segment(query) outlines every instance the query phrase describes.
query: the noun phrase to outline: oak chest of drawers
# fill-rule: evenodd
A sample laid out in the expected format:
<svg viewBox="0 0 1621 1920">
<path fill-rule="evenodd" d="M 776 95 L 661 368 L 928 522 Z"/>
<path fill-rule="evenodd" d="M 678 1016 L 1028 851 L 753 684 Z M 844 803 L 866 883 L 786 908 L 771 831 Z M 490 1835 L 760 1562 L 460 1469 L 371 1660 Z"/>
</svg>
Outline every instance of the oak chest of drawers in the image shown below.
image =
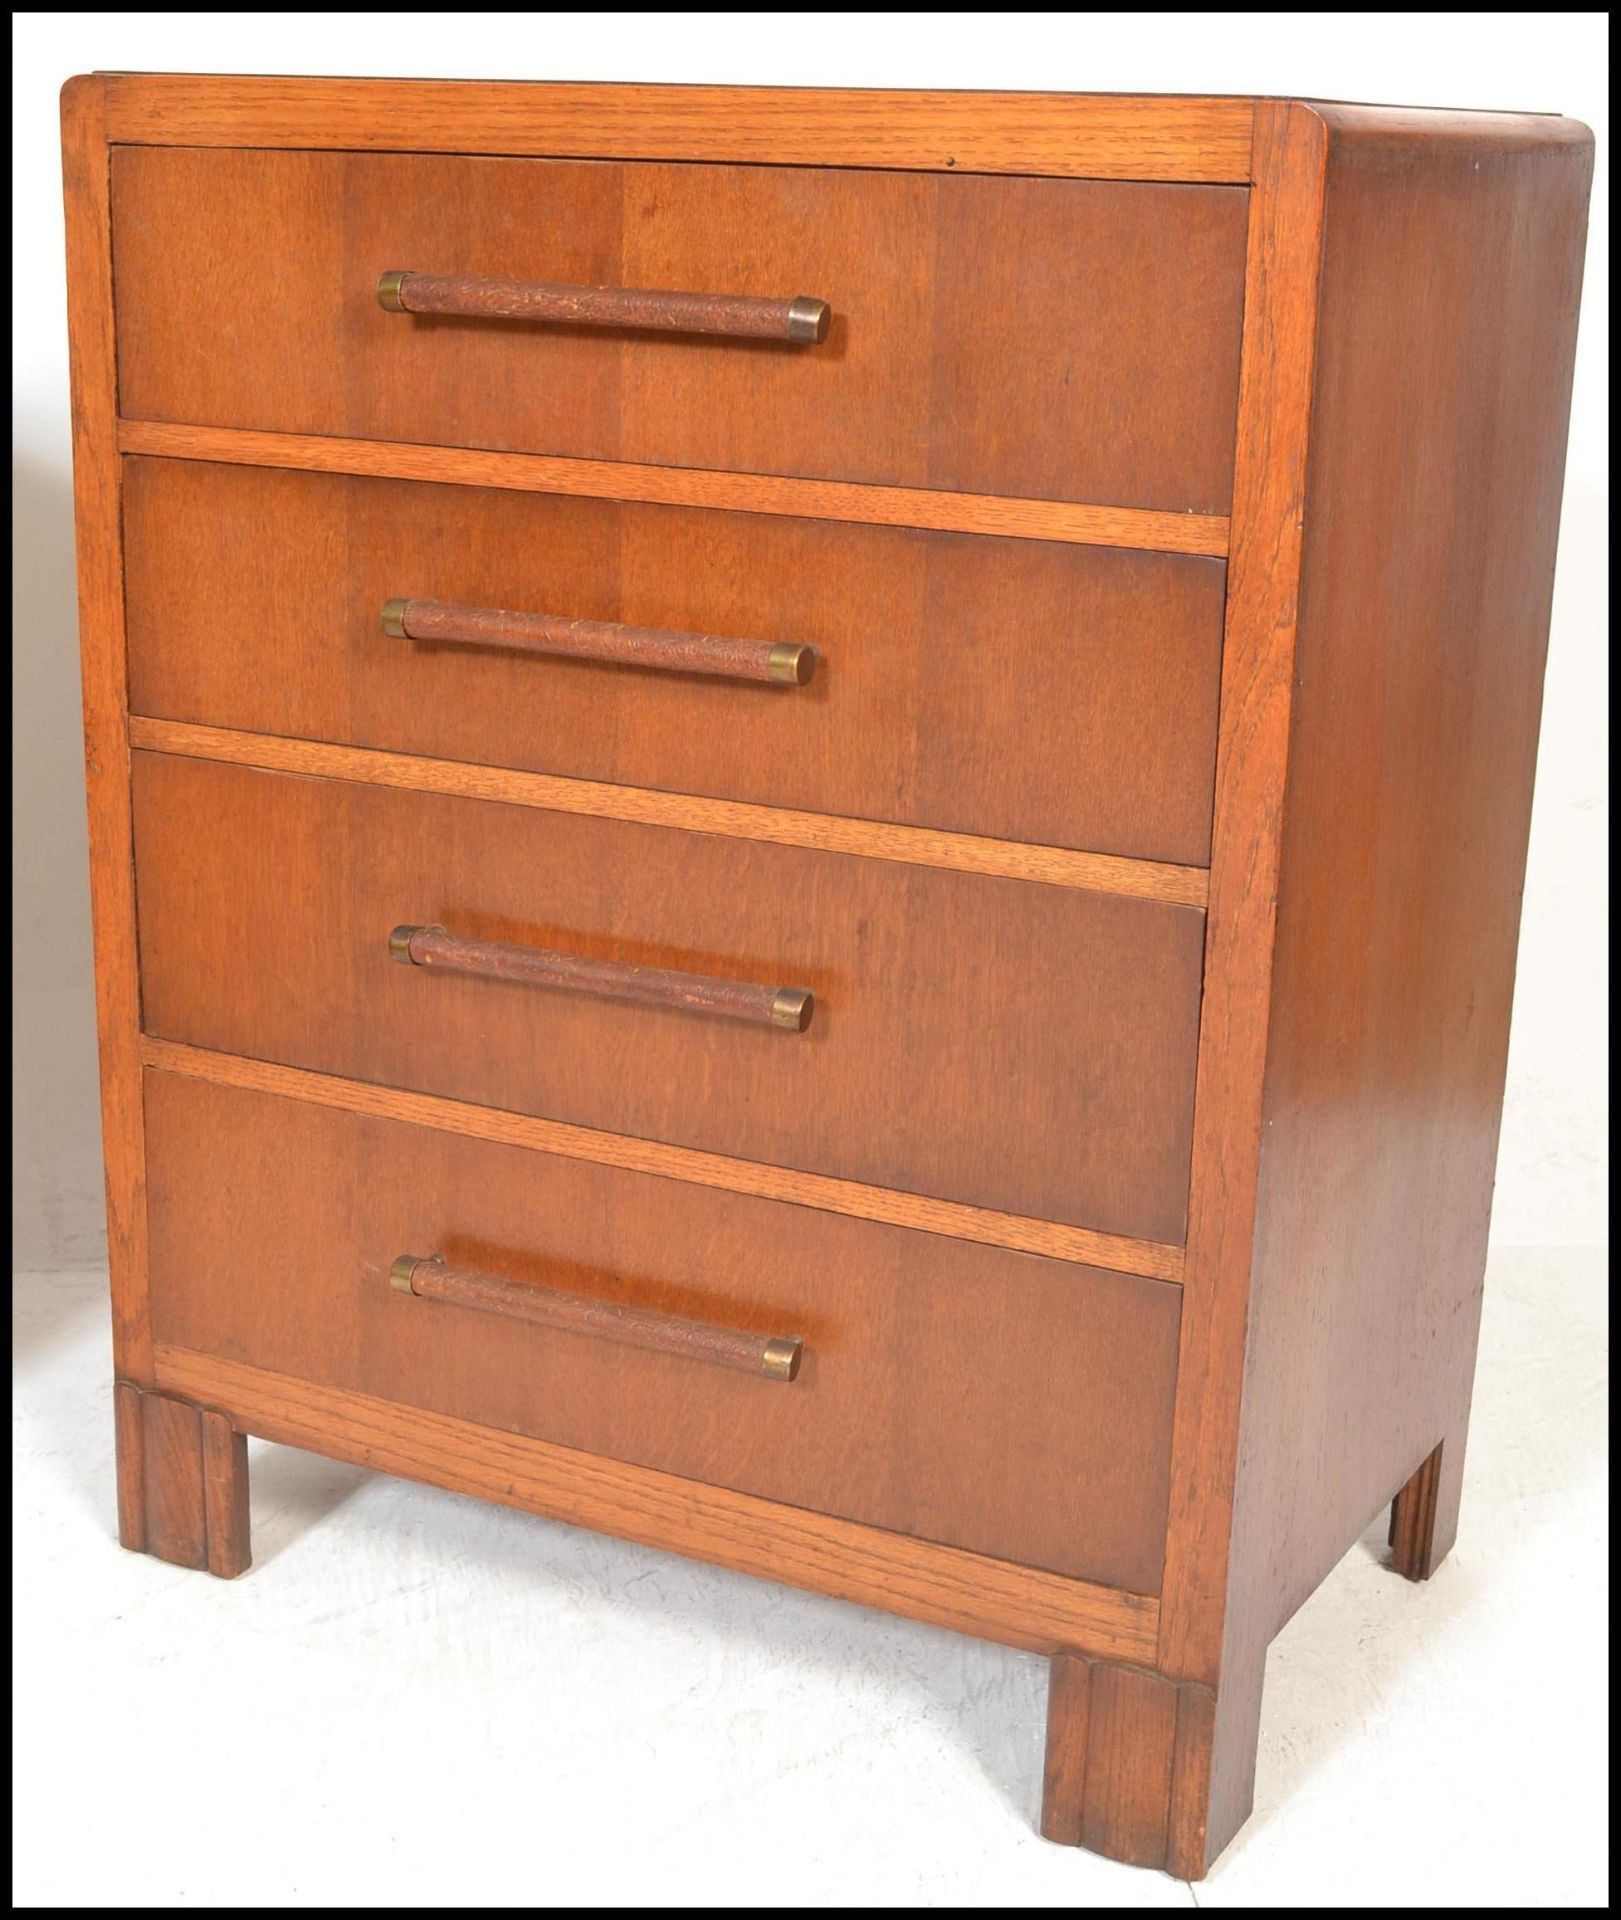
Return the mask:
<svg viewBox="0 0 1621 1920">
<path fill-rule="evenodd" d="M 1538 722 L 1592 145 L 1562 119 L 1226 100 L 114 77 L 75 79 L 64 95 L 84 683 L 115 1337 L 120 1538 L 128 1546 L 228 1576 L 248 1565 L 246 1434 L 316 1450 L 1051 1655 L 1045 1834 L 1197 1878 L 1248 1812 L 1267 1641 L 1386 1504 L 1396 1570 L 1428 1577 L 1456 1531 Z"/>
</svg>

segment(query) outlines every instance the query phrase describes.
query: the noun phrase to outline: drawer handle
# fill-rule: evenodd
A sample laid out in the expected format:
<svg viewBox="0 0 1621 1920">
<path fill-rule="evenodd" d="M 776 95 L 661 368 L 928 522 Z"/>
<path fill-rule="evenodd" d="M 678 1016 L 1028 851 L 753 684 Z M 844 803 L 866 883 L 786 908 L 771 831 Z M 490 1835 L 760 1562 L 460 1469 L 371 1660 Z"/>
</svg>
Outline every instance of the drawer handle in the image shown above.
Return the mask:
<svg viewBox="0 0 1621 1920">
<path fill-rule="evenodd" d="M 606 998 L 723 1016 L 800 1033 L 808 1029 L 814 1009 L 814 995 L 805 989 L 752 984 L 646 966 L 605 961 L 550 950 L 461 938 L 440 927 L 399 925 L 389 935 L 389 954 L 397 962 L 422 968 L 573 990 Z"/>
<path fill-rule="evenodd" d="M 775 643 L 414 599 L 390 599 L 381 608 L 382 631 L 394 637 L 510 648 L 539 654 L 786 685 L 805 685 L 813 677 L 817 649 L 804 643 Z"/>
<path fill-rule="evenodd" d="M 825 341 L 831 317 L 828 302 L 804 296 L 774 297 L 522 282 L 512 279 L 389 270 L 379 277 L 376 298 L 387 311 L 534 321 L 574 325 L 782 340 L 813 345 Z"/>
<path fill-rule="evenodd" d="M 792 1382 L 798 1375 L 805 1342 L 799 1337 L 766 1336 L 600 1299 L 565 1293 L 447 1264 L 442 1257 L 405 1254 L 391 1263 L 390 1284 L 397 1291 L 636 1347 L 702 1360 L 780 1382 Z"/>
</svg>

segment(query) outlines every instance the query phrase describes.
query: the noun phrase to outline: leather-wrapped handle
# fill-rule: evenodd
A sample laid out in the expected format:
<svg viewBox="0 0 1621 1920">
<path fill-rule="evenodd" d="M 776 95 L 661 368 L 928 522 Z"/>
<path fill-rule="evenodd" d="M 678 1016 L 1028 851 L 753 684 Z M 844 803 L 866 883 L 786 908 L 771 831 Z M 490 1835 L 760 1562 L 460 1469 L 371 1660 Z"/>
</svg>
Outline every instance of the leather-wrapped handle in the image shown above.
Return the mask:
<svg viewBox="0 0 1621 1920">
<path fill-rule="evenodd" d="M 552 950 L 463 938 L 438 927 L 399 925 L 389 934 L 389 955 L 403 964 L 426 969 L 570 990 L 625 1002 L 710 1014 L 802 1034 L 811 1022 L 815 999 L 809 990 L 748 983 L 652 967 L 593 959 Z"/>
<path fill-rule="evenodd" d="M 799 1372 L 804 1342 L 799 1336 L 767 1336 L 592 1297 L 561 1292 L 445 1263 L 442 1257 L 403 1254 L 392 1263 L 389 1282 L 396 1291 L 631 1346 L 696 1359 L 780 1382 L 792 1382 Z"/>
<path fill-rule="evenodd" d="M 811 679 L 816 663 L 816 648 L 804 643 L 777 643 L 416 599 L 389 599 L 381 609 L 381 626 L 389 635 L 436 642 L 498 647 L 551 656 L 782 685 L 804 685 Z"/>
<path fill-rule="evenodd" d="M 508 278 L 386 270 L 376 287 L 379 304 L 393 312 L 519 320 L 558 324 L 780 340 L 815 345 L 826 339 L 831 316 L 828 302 L 806 296 L 762 296 L 525 282 Z"/>
</svg>

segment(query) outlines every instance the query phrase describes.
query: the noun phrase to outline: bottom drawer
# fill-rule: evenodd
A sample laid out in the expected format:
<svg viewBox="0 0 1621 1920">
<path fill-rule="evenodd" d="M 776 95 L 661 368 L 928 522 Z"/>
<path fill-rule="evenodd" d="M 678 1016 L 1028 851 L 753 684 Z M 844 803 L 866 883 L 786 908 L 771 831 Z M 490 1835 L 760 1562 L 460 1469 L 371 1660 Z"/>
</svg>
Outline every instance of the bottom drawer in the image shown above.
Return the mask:
<svg viewBox="0 0 1621 1920">
<path fill-rule="evenodd" d="M 1160 1283 L 152 1071 L 145 1079 L 152 1324 L 156 1340 L 1142 1594 L 1160 1590 L 1180 1289 Z M 647 1310 L 642 1337 L 662 1338 L 663 1316 L 804 1342 L 791 1381 L 514 1317 L 534 1288 Z M 407 1253 L 514 1284 L 481 1288 L 496 1311 L 399 1290 L 389 1271 Z"/>
</svg>

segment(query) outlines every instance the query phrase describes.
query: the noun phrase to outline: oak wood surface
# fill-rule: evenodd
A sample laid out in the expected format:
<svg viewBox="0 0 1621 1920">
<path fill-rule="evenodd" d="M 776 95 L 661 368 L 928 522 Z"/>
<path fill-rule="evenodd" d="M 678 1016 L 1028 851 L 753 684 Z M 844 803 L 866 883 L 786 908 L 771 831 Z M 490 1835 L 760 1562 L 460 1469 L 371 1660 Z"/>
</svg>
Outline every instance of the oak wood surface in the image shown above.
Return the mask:
<svg viewBox="0 0 1621 1920">
<path fill-rule="evenodd" d="M 233 1579 L 250 1565 L 246 1440 L 220 1412 L 119 1380 L 114 1387 L 120 1544 L 176 1565 Z"/>
<path fill-rule="evenodd" d="M 1204 869 L 789 810 L 386 752 L 132 716 L 128 741 L 136 748 L 281 772 L 336 778 L 403 791 L 420 791 L 652 825 L 954 871 L 1078 888 L 1178 906 L 1203 907 L 1209 883 Z"/>
<path fill-rule="evenodd" d="M 153 1323 L 156 1341 L 354 1391 L 1139 1593 L 1158 1589 L 1179 1293 L 1177 1288 L 539 1154 L 164 1074 L 151 1074 Z M 413 1298 L 390 1286 L 390 1263 L 405 1250 L 442 1252 L 448 1263 L 616 1305 L 806 1342 L 792 1387 L 693 1361 Z"/>
<path fill-rule="evenodd" d="M 134 1385 L 115 1381 L 113 1392 L 115 1424 L 115 1446 L 118 1540 L 128 1551 L 144 1551 L 146 1543 L 145 1490 L 145 1417 L 142 1406 L 142 1391 Z"/>
<path fill-rule="evenodd" d="M 1050 1660 L 1040 1825 L 1042 1837 L 1056 1844 L 1081 1845 L 1086 1803 L 1088 1717 L 1091 1669 L 1088 1661 L 1062 1653 Z"/>
<path fill-rule="evenodd" d="M 1043 1654 L 1068 1647 L 1132 1663 L 1152 1660 L 1158 1611 L 1154 1598 L 1046 1573 L 542 1442 L 180 1348 L 159 1346 L 155 1366 L 163 1385 L 224 1410 L 247 1433 L 736 1569 Z"/>
<path fill-rule="evenodd" d="M 1224 571 L 1219 561 L 1020 541 L 137 457 L 125 463 L 130 704 L 139 715 L 504 766 L 1198 866 L 1208 858 Z M 784 689 L 536 657 L 491 647 L 434 644 L 442 623 L 419 613 L 404 638 L 383 632 L 378 609 L 389 599 L 425 600 L 715 636 L 765 655 L 773 644 L 812 644 L 817 666 L 809 685 Z"/>
<path fill-rule="evenodd" d="M 1252 102 L 1242 98 L 1127 95 L 356 79 L 116 73 L 105 75 L 110 139 L 151 144 L 328 147 L 336 140 L 351 148 L 737 162 L 1240 183 L 1248 180 Z"/>
<path fill-rule="evenodd" d="M 120 420 L 117 444 L 126 453 L 318 472 L 332 472 L 792 517 L 984 534 L 1213 557 L 1226 555 L 1229 532 L 1227 516 L 1147 510 L 1114 506 L 636 464 L 136 420 Z"/>
<path fill-rule="evenodd" d="M 800 169 L 120 146 L 113 150 L 113 235 L 119 306 L 119 402 L 127 417 L 463 446 L 1219 513 L 1230 499 L 1247 194 L 1239 188 Z M 380 271 L 402 269 L 607 286 L 814 292 L 835 315 L 821 347 L 389 314 L 374 297 Z M 267 258 L 276 262 L 275 298 L 253 299 Z"/>
<path fill-rule="evenodd" d="M 1435 1551 L 1438 1541 L 1437 1524 L 1439 1516 L 1438 1498 L 1442 1484 L 1444 1445 L 1438 1445 L 1397 1493 L 1392 1502 L 1388 1535 L 1394 1570 L 1414 1581 L 1430 1578 L 1440 1558 Z"/>
<path fill-rule="evenodd" d="M 1230 565 L 1212 858 L 1188 1239 L 1193 1286 L 1182 1328 L 1159 1666 L 1167 1675 L 1214 1689 L 1195 1791 L 1180 1813 L 1179 1841 L 1187 1868 L 1214 1860 L 1248 1816 L 1252 1802 L 1267 1631 L 1230 1594 L 1232 1517 L 1262 1141 L 1261 1110 L 1272 1001 L 1272 964 L 1293 690 L 1319 279 L 1322 269 L 1326 139 L 1320 118 L 1292 103 L 1258 107 L 1233 550 Z"/>
<path fill-rule="evenodd" d="M 1325 247 L 1300 599 L 1294 726 L 1286 795 L 1250 1340 L 1246 1364 L 1231 1603 L 1276 1630 L 1436 1447 L 1441 1448 L 1422 1557 L 1426 1573 L 1446 1555 L 1456 1529 L 1500 1117 L 1550 609 L 1592 159 L 1589 131 L 1557 118 L 1471 129 L 1463 115 L 1432 124 L 1324 106 L 1328 153 Z"/>
<path fill-rule="evenodd" d="M 1188 1243 L 1196 1293 L 1182 1324 L 1161 1659 L 1168 1674 L 1213 1686 L 1220 1677 L 1232 1481 L 1239 1409 L 1233 1388 L 1243 1364 L 1263 1076 L 1268 1034 L 1271 952 L 1280 851 L 1283 780 L 1287 754 L 1321 237 L 1322 124 L 1304 107 L 1258 108 L 1250 249 L 1234 548 L 1230 563 L 1201 1025 Z"/>
<path fill-rule="evenodd" d="M 154 1036 L 749 1159 L 1165 1243 L 1181 1239 L 1186 1198 L 1202 921 L 1191 909 L 620 823 L 138 753 L 133 774 L 145 1030 Z M 400 922 L 440 925 L 461 937 L 556 949 L 589 958 L 794 985 L 814 993 L 817 1017 L 802 1036 L 395 965 L 387 935 Z"/>
<path fill-rule="evenodd" d="M 1456 1530 L 1546 635 L 1592 142 L 1559 119 L 1314 104 L 95 76 L 64 93 L 87 733 L 114 1284 L 121 1537 L 188 1564 L 246 1564 L 245 1430 L 1055 1654 L 1043 1830 L 1197 1879 L 1249 1810 L 1267 1641 L 1390 1497 L 1393 1567 L 1428 1578 Z M 555 684 L 593 683 L 544 741 L 485 659 L 477 715 L 456 712 L 462 678 L 393 689 L 329 642 L 381 533 L 385 497 L 417 517 L 399 551 L 444 552 L 464 516 L 507 530 L 498 546 L 643 606 L 690 594 L 680 630 L 731 632 L 709 608 L 835 614 L 815 681 L 761 713 L 835 718 L 863 594 L 885 617 L 861 663 L 868 737 L 750 734 L 680 685 L 655 709 L 633 671 L 544 666 Z M 379 1207 L 486 1204 L 510 1224 L 462 1247 L 605 1296 L 655 1284 L 708 1304 L 708 1253 L 743 1308 L 795 1307 L 811 1370 L 791 1387 L 721 1375 L 776 1408 L 777 1434 L 726 1422 L 695 1394 L 614 1397 L 620 1382 L 692 1363 L 605 1348 L 544 1398 L 579 1447 L 500 1428 L 534 1411 L 522 1354 L 597 1344 L 536 1327 L 383 1293 L 306 1255 L 290 1294 L 237 1284 L 229 1181 L 185 1176 L 228 1159 L 270 1235 L 358 1247 Z M 577 936 L 585 952 L 764 980 L 817 936 L 817 1027 L 778 1050 L 802 1086 L 675 1029 L 615 1037 L 600 1006 L 544 1028 L 521 987 L 369 974 L 390 923 L 454 914 L 374 895 L 437 890 L 487 939 Z M 822 346 L 665 339 L 382 312 L 381 268 L 830 298 L 838 318 Z M 1231 548 L 1211 826 L 1211 628 L 1191 586 L 1142 639 L 1151 582 L 1213 580 Z M 148 1286 L 137 1059 L 182 1144 L 153 1156 L 171 1260 Z M 132 667 L 164 690 L 126 732 L 120 487 L 128 480 Z M 973 611 L 945 714 L 922 704 L 924 647 Z M 144 1038 L 129 880 L 131 742 L 143 799 Z M 1051 1469 L 1099 1440 L 1072 1376 L 1117 1406 L 1104 1477 Z M 111 340 L 107 141 L 117 175 L 122 421 Z M 296 582 L 272 649 L 243 644 L 242 583 L 261 606 Z M 974 580 L 931 602 L 914 584 L 959 548 Z M 1067 636 L 1032 675 L 1018 611 Z M 803 1385 L 838 1416 L 808 1433 L 786 1423 Z M 630 1436 L 684 1473 L 595 1456 Z M 491 997 L 400 1012 L 411 986 Z M 705 1482 L 778 1472 L 772 1499 Z M 880 668 L 900 660 L 906 700 L 882 707 Z M 670 773 L 678 701 L 692 758 Z M 268 256 L 276 297 L 242 299 Z M 571 1202 L 520 1208 L 533 1182 Z M 1062 678 L 1090 634 L 1090 678 Z M 793 554 L 813 584 L 780 591 Z"/>
<path fill-rule="evenodd" d="M 148 1038 L 141 1043 L 144 1065 L 225 1085 L 265 1091 L 504 1144 L 515 1145 L 936 1234 L 1166 1280 L 1181 1280 L 1182 1249 L 782 1168 L 599 1131 Z"/>
<path fill-rule="evenodd" d="M 1131 1864 L 1158 1867 L 1190 1881 L 1203 1878 L 1203 1799 L 1208 1771 L 1214 1700 L 1208 1690 L 1193 1684 L 1178 1685 L 1147 1671 L 1060 1654 L 1051 1661 L 1041 1824 L 1043 1836 L 1063 1844 L 1078 1845 Z"/>
<path fill-rule="evenodd" d="M 1184 1321 L 1160 1657 L 1166 1671 L 1217 1683 L 1201 1855 L 1211 1859 L 1248 1811 L 1266 1643 L 1400 1487 L 1398 1566 L 1434 1567 L 1455 1529 L 1497 1132 L 1555 539 L 1590 159 L 1586 130 L 1551 118 L 1517 123 L 1295 106 L 1257 115 L 1258 172 L 1220 748 Z M 1246 449 L 1271 452 L 1264 484 L 1249 498 Z M 1255 699 L 1233 698 L 1233 675 L 1248 669 Z"/>
<path fill-rule="evenodd" d="M 68 329 L 72 392 L 73 475 L 89 852 L 101 1113 L 115 1366 L 130 1382 L 150 1384 L 150 1339 L 146 1317 L 145 1172 L 137 1053 L 140 1031 L 136 913 L 132 870 L 119 462 L 115 440 L 117 407 L 106 138 L 100 81 L 86 77 L 68 82 L 61 100 L 68 285 Z"/>
</svg>

